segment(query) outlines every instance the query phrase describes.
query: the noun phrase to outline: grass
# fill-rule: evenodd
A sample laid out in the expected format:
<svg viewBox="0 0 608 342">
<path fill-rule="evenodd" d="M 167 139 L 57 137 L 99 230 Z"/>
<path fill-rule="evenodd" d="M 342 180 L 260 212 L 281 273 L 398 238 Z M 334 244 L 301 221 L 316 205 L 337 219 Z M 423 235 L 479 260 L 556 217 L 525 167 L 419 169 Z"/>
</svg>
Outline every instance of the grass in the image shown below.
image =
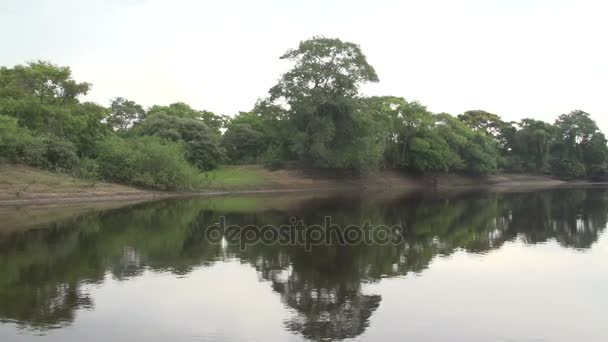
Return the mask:
<svg viewBox="0 0 608 342">
<path fill-rule="evenodd" d="M 266 176 L 267 172 L 262 167 L 253 165 L 248 165 L 246 166 L 222 166 L 214 170 L 202 173 L 201 177 L 200 186 L 201 188 L 210 189 L 254 189 L 268 184 L 269 182 Z"/>
<path fill-rule="evenodd" d="M 141 190 L 122 185 L 107 183 L 76 178 L 69 175 L 50 172 L 23 165 L 7 164 L 0 164 L 0 200 L 21 199 L 29 199 L 61 197 L 76 197 L 119 194 L 141 192 Z"/>
<path fill-rule="evenodd" d="M 49 172 L 34 168 L 21 165 L 11 165 L 13 164 L 4 165 L 0 164 L 0 184 L 10 186 L 17 186 L 22 185 L 35 184 L 53 186 L 83 186 L 87 184 L 86 180 L 82 180 L 66 175 Z"/>
<path fill-rule="evenodd" d="M 54 173 L 23 165 L 7 164 L 0 164 L 0 200 L 32 198 L 64 197 L 88 195 L 108 195 L 141 192 L 142 190 L 123 185 L 76 178 L 65 174 Z M 199 174 L 195 182 L 196 186 L 194 190 L 249 190 L 262 188 L 272 183 L 269 173 L 263 167 L 254 165 L 246 165 L 244 166 L 222 166 L 217 169 Z"/>
</svg>

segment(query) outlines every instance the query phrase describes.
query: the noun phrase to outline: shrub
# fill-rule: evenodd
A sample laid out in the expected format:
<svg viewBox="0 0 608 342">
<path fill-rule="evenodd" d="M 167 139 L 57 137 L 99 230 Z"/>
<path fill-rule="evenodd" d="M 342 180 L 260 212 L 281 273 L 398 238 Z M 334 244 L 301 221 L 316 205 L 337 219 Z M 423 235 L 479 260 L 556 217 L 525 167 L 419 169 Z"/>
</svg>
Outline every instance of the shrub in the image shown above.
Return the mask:
<svg viewBox="0 0 608 342">
<path fill-rule="evenodd" d="M 558 177 L 565 179 L 571 179 L 583 177 L 586 175 L 586 170 L 584 165 L 578 161 L 573 159 L 557 159 L 552 162 L 552 173 Z"/>
<path fill-rule="evenodd" d="M 73 143 L 54 137 L 43 137 L 44 153 L 43 163 L 45 164 L 40 166 L 52 171 L 70 171 L 76 168 L 79 163 L 79 159 L 76 153 L 76 148 Z"/>
<path fill-rule="evenodd" d="M 121 182 L 133 185 L 164 190 L 175 189 L 186 189 L 191 188 L 197 172 L 186 160 L 182 146 L 178 143 L 170 142 L 150 136 L 127 139 L 112 136 L 101 142 L 98 147 L 98 156 L 99 172 L 100 176 L 108 180 Z"/>
<path fill-rule="evenodd" d="M 220 162 L 224 160 L 224 153 L 220 146 L 212 139 L 210 140 L 201 140 L 189 142 L 186 146 L 186 154 L 187 160 L 201 170 L 211 170 L 216 168 L 219 166 Z"/>
<path fill-rule="evenodd" d="M 279 149 L 271 145 L 261 157 L 264 167 L 272 171 L 280 169 L 284 166 L 284 160 L 281 155 Z"/>
<path fill-rule="evenodd" d="M 190 118 L 185 118 L 163 114 L 155 114 L 150 116 L 143 121 L 134 129 L 133 134 L 140 136 L 152 136 L 159 137 L 168 141 L 184 143 L 186 153 L 185 157 L 191 164 L 197 167 L 201 170 L 210 170 L 216 168 L 224 159 L 225 155 L 224 150 L 220 145 L 220 140 L 219 131 L 211 129 L 201 120 Z"/>
<path fill-rule="evenodd" d="M 80 160 L 79 167 L 76 169 L 75 176 L 85 179 L 94 180 L 100 178 L 99 163 L 94 159 L 88 158 L 84 158 Z"/>
<path fill-rule="evenodd" d="M 18 126 L 17 123 L 17 119 L 8 116 L 0 115 L 0 156 L 4 161 L 11 162 L 23 162 L 29 157 L 25 154 L 28 150 L 28 146 L 32 146 L 38 143 L 29 130 Z M 39 152 L 29 164 L 33 163 L 37 160 L 42 158 L 43 152 L 39 147 L 35 149 L 32 149 L 32 152 Z"/>
<path fill-rule="evenodd" d="M 70 142 L 51 136 L 34 136 L 31 131 L 26 128 L 18 126 L 16 119 L 6 116 L 0 115 L 0 157 L 6 161 L 16 163 L 22 163 L 54 171 L 69 171 L 75 168 L 79 162 L 75 146 Z"/>
</svg>

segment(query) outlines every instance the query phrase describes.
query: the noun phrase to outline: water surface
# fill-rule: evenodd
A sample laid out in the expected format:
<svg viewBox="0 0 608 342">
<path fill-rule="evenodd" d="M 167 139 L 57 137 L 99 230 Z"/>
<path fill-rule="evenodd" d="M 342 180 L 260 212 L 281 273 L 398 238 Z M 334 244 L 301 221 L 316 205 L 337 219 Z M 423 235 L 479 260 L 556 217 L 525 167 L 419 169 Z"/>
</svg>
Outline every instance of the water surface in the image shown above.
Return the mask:
<svg viewBox="0 0 608 342">
<path fill-rule="evenodd" d="M 572 188 L 520 193 L 467 192 L 430 194 L 358 193 L 322 194 L 307 193 L 185 199 L 139 204 L 117 209 L 81 212 L 68 215 L 49 215 L 50 220 L 36 219 L 34 227 L 0 228 L 0 341 L 286 341 L 319 340 L 409 341 L 608 341 L 607 319 L 604 311 L 608 306 L 608 239 L 604 233 L 608 216 L 608 190 L 603 188 Z M 328 215 L 337 226 L 370 223 L 404 227 L 399 243 L 343 245 L 338 243 L 314 245 L 309 250 L 300 244 L 255 244 L 242 247 L 236 242 L 210 240 L 208 229 L 223 216 L 230 225 L 286 225 L 294 217 L 308 225 L 323 223 Z M 16 226 L 15 216 L 27 221 L 28 209 L 15 208 L 14 217 L 4 209 L 4 221 Z"/>
</svg>

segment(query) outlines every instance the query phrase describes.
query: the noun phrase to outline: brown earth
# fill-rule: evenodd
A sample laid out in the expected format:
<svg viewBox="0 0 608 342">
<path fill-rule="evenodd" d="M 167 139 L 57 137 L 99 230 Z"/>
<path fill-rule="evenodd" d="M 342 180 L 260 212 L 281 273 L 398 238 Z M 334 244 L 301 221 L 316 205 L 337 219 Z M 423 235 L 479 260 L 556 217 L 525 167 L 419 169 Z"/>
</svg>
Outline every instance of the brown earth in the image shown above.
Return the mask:
<svg viewBox="0 0 608 342">
<path fill-rule="evenodd" d="M 369 189 L 412 189 L 412 190 L 491 187 L 501 191 L 526 188 L 533 189 L 560 185 L 564 182 L 545 176 L 518 174 L 504 174 L 482 177 L 475 177 L 452 174 L 413 175 L 393 170 L 387 170 L 364 177 L 357 177 L 341 172 L 313 170 L 286 170 L 268 171 L 259 166 L 245 166 L 249 169 L 254 170 L 263 176 L 264 182 L 255 186 L 220 190 L 204 190 L 189 192 L 164 192 L 144 190 L 116 184 L 83 180 L 64 175 L 52 173 L 21 165 L 0 165 L 0 205 L 77 203 L 97 201 L 137 201 L 179 196 L 208 195 L 239 193 L 306 191 L 318 189 L 350 189 L 354 190 Z"/>
</svg>

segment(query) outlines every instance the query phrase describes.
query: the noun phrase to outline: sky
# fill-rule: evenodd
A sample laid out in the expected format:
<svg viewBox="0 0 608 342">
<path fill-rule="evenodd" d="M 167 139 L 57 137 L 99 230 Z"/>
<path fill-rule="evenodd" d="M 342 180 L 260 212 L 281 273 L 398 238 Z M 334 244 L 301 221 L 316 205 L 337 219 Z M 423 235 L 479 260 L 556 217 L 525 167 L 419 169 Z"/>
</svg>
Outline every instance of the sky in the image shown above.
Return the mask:
<svg viewBox="0 0 608 342">
<path fill-rule="evenodd" d="M 72 67 L 74 79 L 93 83 L 92 91 L 84 98 L 108 106 L 112 97 L 121 96 L 147 106 L 183 101 L 195 108 L 230 115 L 251 109 L 256 100 L 266 96 L 268 90 L 291 65 L 277 57 L 301 41 L 315 36 L 336 37 L 359 44 L 378 74 L 381 82 L 362 86 L 363 95 L 391 95 L 419 101 L 434 112 L 447 112 L 455 115 L 471 109 L 481 109 L 498 114 L 508 121 L 529 117 L 552 122 L 561 114 L 577 109 L 588 111 L 603 131 L 608 132 L 608 1 L 564 0 L 432 0 L 410 1 L 382 0 L 367 1 L 357 0 L 217 0 L 0 0 L 0 65 L 9 67 L 39 59 Z"/>
</svg>

